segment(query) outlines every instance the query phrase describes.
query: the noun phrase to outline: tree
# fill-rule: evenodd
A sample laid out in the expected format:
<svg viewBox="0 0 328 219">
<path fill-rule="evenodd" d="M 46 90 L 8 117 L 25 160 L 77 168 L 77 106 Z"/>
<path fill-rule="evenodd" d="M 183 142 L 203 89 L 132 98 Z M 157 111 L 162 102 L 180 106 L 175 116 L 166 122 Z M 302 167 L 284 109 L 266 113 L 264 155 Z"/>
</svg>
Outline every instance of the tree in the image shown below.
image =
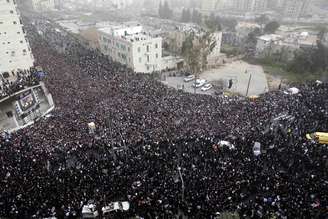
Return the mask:
<svg viewBox="0 0 328 219">
<path fill-rule="evenodd" d="M 319 41 L 318 42 L 317 47 L 313 48 L 309 48 L 300 50 L 295 53 L 295 57 L 294 60 L 289 63 L 287 69 L 290 71 L 298 73 L 321 72 L 327 72 L 328 68 L 328 48 L 323 44 Z"/>
<path fill-rule="evenodd" d="M 249 33 L 246 40 L 245 39 L 244 48 L 245 50 L 248 55 L 254 55 L 255 50 L 257 42 L 257 37 L 261 35 L 261 30 L 258 28 L 254 29 L 253 31 Z"/>
<path fill-rule="evenodd" d="M 215 31 L 210 30 L 205 33 L 206 34 L 196 36 L 194 33 L 189 34 L 186 38 L 187 39 L 183 42 L 182 49 L 182 56 L 185 58 L 186 62 L 190 69 L 192 73 L 196 74 L 196 78 L 197 78 L 197 74 L 202 70 L 206 69 L 207 65 L 207 59 L 209 55 L 213 50 L 215 48 L 216 44 L 215 38 L 213 36 L 213 32 Z"/>
<path fill-rule="evenodd" d="M 237 20 L 229 18 L 222 18 L 218 17 L 218 20 L 220 23 L 226 30 L 234 32 L 237 30 L 235 29 L 238 23 Z"/>
<path fill-rule="evenodd" d="M 211 30 L 206 32 L 199 40 L 199 49 L 201 53 L 201 59 L 202 57 L 201 64 L 201 69 L 206 69 L 207 67 L 208 61 L 207 63 L 208 57 L 214 49 L 216 47 L 217 43 L 215 40 L 214 36 L 213 38 L 213 33 L 217 31 L 213 29 Z"/>
<path fill-rule="evenodd" d="M 217 17 L 216 18 L 214 14 L 211 14 L 210 17 L 209 17 L 205 20 L 205 24 L 210 31 L 213 32 L 222 30 L 221 24 L 220 23 Z"/>
<path fill-rule="evenodd" d="M 264 32 L 267 33 L 272 34 L 276 32 L 276 31 L 280 26 L 280 25 L 277 21 L 273 21 L 268 23 L 267 23 L 264 29 Z"/>
<path fill-rule="evenodd" d="M 263 26 L 264 25 L 268 23 L 269 22 L 269 18 L 265 15 L 261 15 L 261 16 L 255 19 L 255 21 L 259 24 Z"/>
<path fill-rule="evenodd" d="M 318 38 L 320 42 L 324 41 L 325 35 L 327 34 L 328 30 L 328 28 L 325 26 L 319 26 L 318 29 L 319 29 Z"/>
</svg>

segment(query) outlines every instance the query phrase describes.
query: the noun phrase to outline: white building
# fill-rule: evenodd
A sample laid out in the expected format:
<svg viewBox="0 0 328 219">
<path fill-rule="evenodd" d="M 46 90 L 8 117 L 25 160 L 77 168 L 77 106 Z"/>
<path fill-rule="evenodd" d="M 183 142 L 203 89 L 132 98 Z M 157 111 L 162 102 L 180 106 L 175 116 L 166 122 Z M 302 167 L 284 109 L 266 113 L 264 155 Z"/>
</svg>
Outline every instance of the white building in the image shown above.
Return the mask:
<svg viewBox="0 0 328 219">
<path fill-rule="evenodd" d="M 32 5 L 34 10 L 39 11 L 44 11 L 55 10 L 56 7 L 55 0 L 32 0 Z"/>
<path fill-rule="evenodd" d="M 259 29 L 262 27 L 258 24 L 253 22 L 247 22 L 241 21 L 240 23 L 239 21 L 235 28 L 236 30 L 236 32 L 239 38 L 244 38 L 248 36 L 248 34 L 257 29 Z"/>
<path fill-rule="evenodd" d="M 263 35 L 257 38 L 256 53 L 257 56 L 259 56 L 268 49 L 271 49 L 273 45 L 282 40 L 282 36 L 280 35 L 273 34 L 269 34 L 267 35 Z"/>
<path fill-rule="evenodd" d="M 215 11 L 216 9 L 217 4 L 218 0 L 202 0 L 201 5 L 201 9 L 203 13 L 205 13 L 210 14 L 210 13 Z"/>
<path fill-rule="evenodd" d="M 290 60 L 294 58 L 294 51 L 303 48 L 311 48 L 316 47 L 317 42 L 318 38 L 317 35 L 314 35 L 307 32 L 295 32 L 282 35 L 278 35 L 274 34 L 268 35 L 264 35 L 257 38 L 256 56 L 258 57 L 271 56 L 269 55 L 279 54 L 283 53 L 285 60 Z"/>
<path fill-rule="evenodd" d="M 23 70 L 32 67 L 34 63 L 34 59 L 28 42 L 25 33 L 19 14 L 16 8 L 16 3 L 12 0 L 0 0 L 0 73 L 15 71 L 19 69 Z M 11 73 L 10 76 L 14 76 Z"/>
<path fill-rule="evenodd" d="M 117 9 L 123 9 L 131 5 L 133 2 L 132 0 L 112 0 L 112 2 Z"/>
<path fill-rule="evenodd" d="M 158 71 L 162 70 L 162 37 L 152 37 L 144 31 L 142 26 L 138 25 L 131 26 L 125 25 L 120 25 L 118 26 L 112 26 L 104 28 L 99 29 L 99 41 L 102 53 L 112 58 L 113 60 L 123 64 L 137 72 L 150 73 L 154 71 Z"/>
<path fill-rule="evenodd" d="M 302 16 L 306 15 L 307 12 L 309 8 L 310 2 L 310 0 L 285 0 L 284 9 L 284 16 L 287 18 L 298 18 Z"/>
<path fill-rule="evenodd" d="M 243 11 L 248 12 L 261 12 L 267 10 L 268 2 L 268 0 L 233 0 L 233 6 L 235 10 Z"/>
</svg>

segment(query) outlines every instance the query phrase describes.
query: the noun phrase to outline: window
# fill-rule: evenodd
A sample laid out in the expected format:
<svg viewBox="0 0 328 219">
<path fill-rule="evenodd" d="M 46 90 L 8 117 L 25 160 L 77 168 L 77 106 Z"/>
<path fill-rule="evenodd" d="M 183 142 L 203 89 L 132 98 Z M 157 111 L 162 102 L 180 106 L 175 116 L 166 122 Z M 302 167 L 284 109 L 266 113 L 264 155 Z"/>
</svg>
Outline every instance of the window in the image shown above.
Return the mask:
<svg viewBox="0 0 328 219">
<path fill-rule="evenodd" d="M 156 42 L 155 46 L 156 50 L 158 48 L 158 44 Z"/>
<path fill-rule="evenodd" d="M 150 60 L 150 58 L 148 54 L 147 56 L 147 62 L 151 61 Z"/>
<path fill-rule="evenodd" d="M 12 57 L 16 56 L 15 55 L 15 51 L 12 51 L 11 54 Z"/>
<path fill-rule="evenodd" d="M 149 66 L 147 66 L 147 70 L 149 71 Z"/>
<path fill-rule="evenodd" d="M 149 48 L 150 49 L 148 44 L 147 47 L 147 52 L 149 52 Z"/>
<path fill-rule="evenodd" d="M 10 13 L 13 14 L 14 13 L 13 10 L 10 10 Z"/>
<path fill-rule="evenodd" d="M 7 3 L 10 3 L 10 0 L 7 0 Z"/>
<path fill-rule="evenodd" d="M 20 34 L 20 32 L 17 32 L 17 34 Z"/>
<path fill-rule="evenodd" d="M 20 43 L 22 44 L 23 42 L 21 39 Z"/>
<path fill-rule="evenodd" d="M 156 58 L 158 58 L 158 54 L 156 54 Z"/>
<path fill-rule="evenodd" d="M 139 58 L 139 63 L 143 62 L 142 61 L 142 58 L 140 56 Z"/>
<path fill-rule="evenodd" d="M 138 48 L 138 52 L 140 53 L 141 52 L 141 48 L 139 46 Z"/>
<path fill-rule="evenodd" d="M 14 20 L 13 24 L 17 24 L 16 20 L 15 22 Z"/>
</svg>

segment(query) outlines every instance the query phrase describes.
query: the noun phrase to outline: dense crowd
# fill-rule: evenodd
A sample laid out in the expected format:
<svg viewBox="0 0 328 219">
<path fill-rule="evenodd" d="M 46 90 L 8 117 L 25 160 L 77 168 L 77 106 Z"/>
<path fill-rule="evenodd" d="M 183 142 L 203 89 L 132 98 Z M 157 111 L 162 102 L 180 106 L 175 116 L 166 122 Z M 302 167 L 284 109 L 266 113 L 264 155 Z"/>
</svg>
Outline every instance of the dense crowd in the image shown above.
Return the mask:
<svg viewBox="0 0 328 219">
<path fill-rule="evenodd" d="M 12 218 L 37 218 L 55 215 L 59 218 L 80 218 L 82 206 L 92 199 L 99 209 L 112 201 L 125 200 L 131 202 L 131 208 L 122 218 L 138 215 L 144 218 L 171 218 L 181 212 L 192 218 L 212 218 L 220 212 L 238 212 L 241 218 L 268 218 L 274 214 L 277 218 L 328 218 L 328 150 L 326 146 L 305 139 L 305 134 L 317 131 L 328 131 L 328 84 L 305 83 L 297 85 L 300 90 L 300 94 L 292 95 L 279 91 L 270 92 L 253 101 L 243 97 L 210 96 L 190 94 L 168 88 L 148 75 L 136 74 L 118 63 L 114 63 L 97 51 L 87 49 L 69 35 L 64 35 L 51 25 L 40 22 L 34 23 L 37 28 L 28 26 L 33 52 L 38 64 L 48 72 L 45 83 L 55 99 L 56 108 L 52 114 L 30 127 L 11 134 L 4 134 L 1 139 L 0 154 L 0 215 Z M 256 157 L 253 152 L 254 142 L 261 143 L 262 154 Z M 96 124 L 95 133 L 89 132 L 88 125 L 91 121 Z M 222 139 L 235 146 L 230 148 L 219 143 Z M 61 54 L 52 48 L 61 48 Z"/>
<path fill-rule="evenodd" d="M 0 84 L 0 99 L 7 97 L 15 93 L 28 87 L 30 87 L 38 84 L 40 79 L 37 73 L 38 73 L 36 69 L 32 68 L 31 69 L 25 70 L 20 70 L 16 72 L 11 72 L 12 76 L 8 73 L 9 72 L 2 74 L 8 76 L 7 78 L 2 77 Z"/>
</svg>

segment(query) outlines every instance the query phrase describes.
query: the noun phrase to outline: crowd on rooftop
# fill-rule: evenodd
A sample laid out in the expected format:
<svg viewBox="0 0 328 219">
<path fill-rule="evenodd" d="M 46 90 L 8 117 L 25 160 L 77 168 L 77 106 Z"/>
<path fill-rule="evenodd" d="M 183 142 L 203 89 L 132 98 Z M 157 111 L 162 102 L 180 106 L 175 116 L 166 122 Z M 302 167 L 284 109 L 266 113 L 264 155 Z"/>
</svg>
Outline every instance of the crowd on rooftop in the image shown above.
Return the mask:
<svg viewBox="0 0 328 219">
<path fill-rule="evenodd" d="M 130 210 L 115 218 L 126 218 L 138 215 L 144 218 L 171 218 L 182 212 L 191 218 L 213 218 L 223 212 L 238 212 L 241 218 L 269 218 L 274 215 L 278 218 L 328 218 L 328 147 L 306 139 L 304 135 L 317 131 L 328 131 L 328 84 L 311 82 L 296 85 L 301 91 L 293 96 L 280 90 L 267 93 L 255 100 L 242 97 L 210 96 L 185 93 L 171 89 L 147 75 L 135 73 L 118 63 L 114 63 L 97 51 L 87 49 L 68 35 L 63 36 L 50 25 L 37 21 L 34 26 L 28 26 L 32 49 L 38 65 L 42 66 L 48 74 L 45 80 L 46 86 L 53 95 L 56 107 L 51 116 L 46 117 L 30 127 L 10 134 L 3 133 L 0 146 L 0 216 L 12 218 L 39 218 L 53 216 L 60 218 L 77 218 L 81 216 L 81 207 L 91 200 L 95 203 L 101 216 L 101 208 L 116 200 L 127 201 L 131 204 Z M 257 142 L 261 144 L 261 154 L 257 156 L 253 154 L 253 145 Z M 88 125 L 92 121 L 96 126 L 95 131 L 90 131 Z M 222 140 L 230 143 L 234 148 L 221 144 Z M 62 55 L 54 49 L 61 47 Z M 48 35 L 39 35 L 40 29 Z"/>
<path fill-rule="evenodd" d="M 39 84 L 40 78 L 38 77 L 36 69 L 32 68 L 30 69 L 24 70 L 20 70 L 11 72 L 12 76 L 8 73 L 8 72 L 1 75 L 3 75 L 9 76 L 6 78 L 2 77 L 1 79 L 0 86 L 0 100 L 13 94 L 28 87 L 33 86 Z"/>
</svg>

